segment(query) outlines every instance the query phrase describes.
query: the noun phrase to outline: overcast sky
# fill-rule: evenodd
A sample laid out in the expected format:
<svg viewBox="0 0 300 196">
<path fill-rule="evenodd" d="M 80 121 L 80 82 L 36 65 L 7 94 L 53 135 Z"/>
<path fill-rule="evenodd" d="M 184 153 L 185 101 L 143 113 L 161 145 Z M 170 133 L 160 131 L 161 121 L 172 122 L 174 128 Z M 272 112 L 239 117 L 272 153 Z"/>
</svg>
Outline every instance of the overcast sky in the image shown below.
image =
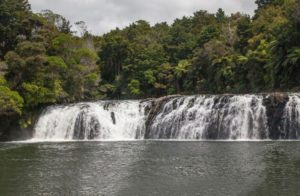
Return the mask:
<svg viewBox="0 0 300 196">
<path fill-rule="evenodd" d="M 253 12 L 256 7 L 254 3 L 255 0 L 29 0 L 32 6 L 33 12 L 39 12 L 42 10 L 49 9 L 57 13 L 62 15 L 68 19 L 73 23 L 79 21 L 85 21 L 93 34 L 102 34 L 118 27 L 122 28 L 135 21 L 141 19 L 149 21 L 152 25 L 158 22 L 166 21 L 170 24 L 175 18 L 179 18 L 185 15 L 190 16 L 194 12 L 198 10 L 207 10 L 210 12 L 216 12 L 217 9 L 221 7 L 225 10 L 227 14 L 236 12 L 238 11 L 249 14 L 253 14 Z"/>
</svg>

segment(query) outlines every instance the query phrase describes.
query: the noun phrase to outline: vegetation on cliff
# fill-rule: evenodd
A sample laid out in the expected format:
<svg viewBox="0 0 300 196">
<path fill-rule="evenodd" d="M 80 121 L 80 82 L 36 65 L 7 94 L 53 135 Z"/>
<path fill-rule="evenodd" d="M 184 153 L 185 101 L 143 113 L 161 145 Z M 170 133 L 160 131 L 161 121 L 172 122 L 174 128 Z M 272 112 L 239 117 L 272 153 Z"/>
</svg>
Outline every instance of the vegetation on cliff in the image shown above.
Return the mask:
<svg viewBox="0 0 300 196">
<path fill-rule="evenodd" d="M 0 116 L 7 115 L 23 115 L 24 119 L 28 113 L 45 105 L 106 98 L 142 98 L 175 94 L 220 93 L 250 93 L 279 90 L 298 90 L 300 86 L 300 0 L 256 0 L 258 7 L 253 16 L 237 13 L 227 16 L 221 8 L 217 13 L 209 13 L 205 11 L 197 11 L 193 16 L 176 19 L 173 24 L 161 23 L 152 26 L 146 21 L 141 20 L 133 23 L 123 29 L 116 29 L 106 34 L 100 36 L 92 35 L 88 32 L 85 23 L 81 21 L 75 24 L 79 32 L 72 32 L 70 22 L 62 16 L 46 10 L 41 13 L 33 13 L 27 0 L 1 0 L 0 5 Z"/>
</svg>

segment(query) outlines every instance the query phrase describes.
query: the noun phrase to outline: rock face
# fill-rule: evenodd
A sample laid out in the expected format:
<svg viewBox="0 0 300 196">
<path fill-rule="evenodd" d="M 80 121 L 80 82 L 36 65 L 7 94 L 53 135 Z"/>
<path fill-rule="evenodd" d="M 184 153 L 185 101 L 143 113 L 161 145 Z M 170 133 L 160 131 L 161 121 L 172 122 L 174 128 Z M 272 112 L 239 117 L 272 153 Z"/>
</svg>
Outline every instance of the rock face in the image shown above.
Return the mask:
<svg viewBox="0 0 300 196">
<path fill-rule="evenodd" d="M 20 127 L 18 121 L 19 123 L 19 117 L 17 116 L 0 116 L 0 141 L 9 141 L 24 140 L 32 138 L 33 128 L 34 127 L 22 128 Z"/>
<path fill-rule="evenodd" d="M 264 101 L 263 101 L 266 108 L 266 112 L 268 125 L 269 131 L 269 138 L 274 140 L 276 139 L 288 139 L 286 138 L 285 138 L 284 127 L 284 122 L 283 124 L 285 110 L 288 100 L 289 102 L 289 97 L 287 94 L 279 93 L 275 93 L 273 94 L 265 95 L 264 97 Z"/>
<path fill-rule="evenodd" d="M 146 128 L 145 135 L 145 139 L 151 139 L 150 133 L 151 135 L 150 127 L 154 120 L 157 115 L 162 111 L 165 104 L 173 98 L 180 97 L 180 95 L 173 95 L 171 96 L 167 96 L 156 99 L 150 101 L 151 103 L 150 105 L 146 107 L 145 112 L 147 116 L 146 123 L 145 121 Z"/>
<path fill-rule="evenodd" d="M 87 116 L 87 111 L 83 110 L 83 111 L 79 113 L 76 120 L 74 132 L 73 137 L 74 140 L 84 140 L 85 138 L 90 140 L 97 137 L 99 135 L 100 125 L 98 121 L 95 117 L 90 117 L 92 118 L 87 119 L 88 115 Z M 86 130 L 87 129 L 89 130 Z"/>
</svg>

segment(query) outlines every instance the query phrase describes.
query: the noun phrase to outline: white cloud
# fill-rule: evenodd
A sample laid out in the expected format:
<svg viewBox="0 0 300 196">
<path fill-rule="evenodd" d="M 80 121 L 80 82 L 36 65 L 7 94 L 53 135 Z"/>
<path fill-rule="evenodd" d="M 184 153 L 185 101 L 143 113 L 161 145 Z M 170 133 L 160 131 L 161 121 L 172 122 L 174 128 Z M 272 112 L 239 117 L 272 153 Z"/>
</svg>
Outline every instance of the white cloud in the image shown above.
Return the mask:
<svg viewBox="0 0 300 196">
<path fill-rule="evenodd" d="M 185 15 L 191 15 L 198 10 L 207 10 L 210 12 L 216 12 L 219 7 L 223 8 L 228 14 L 233 13 L 238 11 L 249 14 L 253 14 L 255 7 L 254 0 L 149 0 L 72 0 L 29 0 L 35 12 L 39 12 L 42 10 L 49 9 L 64 16 L 73 23 L 77 21 L 85 21 L 88 25 L 90 30 L 95 34 L 101 34 L 109 31 L 117 27 L 124 27 L 131 23 L 140 19 L 146 20 L 153 24 L 160 22 L 166 21 L 170 24 L 175 18 L 179 18 Z"/>
</svg>

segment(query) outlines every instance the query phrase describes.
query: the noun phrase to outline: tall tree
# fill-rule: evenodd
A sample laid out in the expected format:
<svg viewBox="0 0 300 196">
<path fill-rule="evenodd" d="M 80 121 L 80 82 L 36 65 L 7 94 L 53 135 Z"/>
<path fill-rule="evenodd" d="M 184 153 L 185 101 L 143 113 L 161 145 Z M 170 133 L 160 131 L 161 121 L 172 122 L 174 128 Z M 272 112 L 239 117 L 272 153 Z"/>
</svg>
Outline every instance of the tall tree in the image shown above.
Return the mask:
<svg viewBox="0 0 300 196">
<path fill-rule="evenodd" d="M 31 16 L 30 5 L 27 0 L 1 0 L 0 3 L 0 57 L 3 57 L 8 51 L 13 49 L 16 45 L 18 41 L 18 38 L 25 37 L 29 37 L 31 33 Z"/>
</svg>

